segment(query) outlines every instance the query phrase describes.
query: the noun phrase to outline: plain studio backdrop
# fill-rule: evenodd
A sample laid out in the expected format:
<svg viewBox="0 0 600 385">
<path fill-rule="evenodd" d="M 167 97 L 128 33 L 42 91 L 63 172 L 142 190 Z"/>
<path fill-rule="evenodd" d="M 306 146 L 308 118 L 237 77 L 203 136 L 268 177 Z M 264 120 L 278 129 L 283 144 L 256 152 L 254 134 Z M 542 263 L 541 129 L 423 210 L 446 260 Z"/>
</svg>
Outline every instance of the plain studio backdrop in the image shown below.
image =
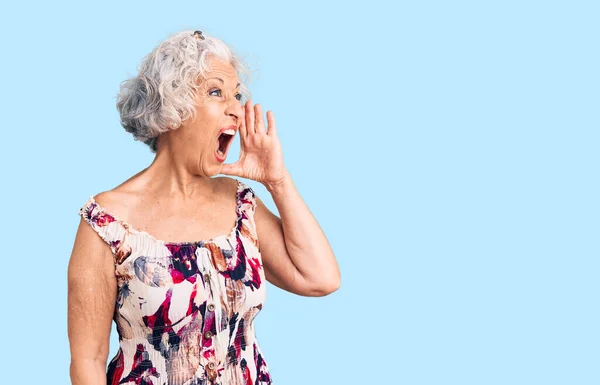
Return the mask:
<svg viewBox="0 0 600 385">
<path fill-rule="evenodd" d="M 2 384 L 70 384 L 67 330 L 67 267 L 82 206 L 89 196 L 110 189 L 150 164 L 154 155 L 120 126 L 115 101 L 120 82 L 135 74 L 140 60 L 169 35 L 183 29 L 199 29 L 232 45 L 256 72 L 250 85 L 254 102 L 275 113 L 286 164 L 300 192 L 330 240 L 343 274 L 340 290 L 324 298 L 300 297 L 268 284 L 266 305 L 255 320 L 256 333 L 277 385 L 412 384 L 599 384 L 600 350 L 598 296 L 599 220 L 599 5 L 592 1 L 370 1 L 358 2 L 114 1 L 94 2 L 37 2 L 3 4 L 0 19 L 2 94 L 2 277 Z M 273 201 L 262 184 L 244 179 L 275 213 Z M 109 360 L 117 352 L 118 338 L 113 324 Z M 226 163 L 234 163 L 240 151 L 237 137 Z"/>
</svg>

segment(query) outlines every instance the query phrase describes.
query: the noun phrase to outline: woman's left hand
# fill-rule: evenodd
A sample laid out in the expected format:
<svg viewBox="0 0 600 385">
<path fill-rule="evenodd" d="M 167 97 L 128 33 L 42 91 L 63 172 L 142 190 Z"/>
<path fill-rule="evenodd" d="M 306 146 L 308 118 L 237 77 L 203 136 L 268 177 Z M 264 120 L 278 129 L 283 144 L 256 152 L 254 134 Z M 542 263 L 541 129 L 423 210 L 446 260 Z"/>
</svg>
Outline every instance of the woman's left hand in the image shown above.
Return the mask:
<svg viewBox="0 0 600 385">
<path fill-rule="evenodd" d="M 272 111 L 267 111 L 268 132 L 264 123 L 262 109 L 259 103 L 252 107 L 252 101 L 248 100 L 244 106 L 244 114 L 240 128 L 240 142 L 241 146 L 239 159 L 234 164 L 223 164 L 220 173 L 230 175 L 238 176 L 262 183 L 267 189 L 271 189 L 275 186 L 283 182 L 288 175 L 284 165 L 282 149 L 278 136 L 274 117 Z"/>
</svg>

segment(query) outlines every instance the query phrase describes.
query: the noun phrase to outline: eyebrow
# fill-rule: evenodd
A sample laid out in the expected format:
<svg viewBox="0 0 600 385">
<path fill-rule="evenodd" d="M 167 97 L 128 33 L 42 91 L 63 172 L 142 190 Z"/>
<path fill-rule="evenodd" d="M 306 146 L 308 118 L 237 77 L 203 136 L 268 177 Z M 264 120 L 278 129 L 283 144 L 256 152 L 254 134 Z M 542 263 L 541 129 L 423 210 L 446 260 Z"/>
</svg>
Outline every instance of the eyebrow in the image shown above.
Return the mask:
<svg viewBox="0 0 600 385">
<path fill-rule="evenodd" d="M 216 79 L 220 81 L 221 81 L 222 84 L 226 83 L 224 81 L 224 80 L 218 77 L 212 77 L 208 79 Z M 235 88 L 239 87 L 240 85 L 240 83 L 238 83 Z"/>
</svg>

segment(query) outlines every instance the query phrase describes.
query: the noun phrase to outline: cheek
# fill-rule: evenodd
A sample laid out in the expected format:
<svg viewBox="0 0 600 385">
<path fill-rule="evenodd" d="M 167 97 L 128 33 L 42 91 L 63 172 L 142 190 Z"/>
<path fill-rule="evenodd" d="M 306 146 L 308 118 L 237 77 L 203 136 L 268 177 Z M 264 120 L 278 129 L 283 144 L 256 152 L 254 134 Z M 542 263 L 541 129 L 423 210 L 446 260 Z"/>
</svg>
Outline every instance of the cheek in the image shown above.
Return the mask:
<svg viewBox="0 0 600 385">
<path fill-rule="evenodd" d="M 208 119 L 212 116 L 217 116 L 217 115 L 221 109 L 220 102 L 216 101 L 220 98 L 213 96 L 212 99 L 209 97 L 196 107 L 196 112 L 198 119 Z"/>
<path fill-rule="evenodd" d="M 223 108 L 217 103 L 209 103 L 202 108 L 197 109 L 196 114 L 195 126 L 198 134 L 202 136 L 215 134 L 219 129 L 225 115 Z"/>
<path fill-rule="evenodd" d="M 210 136 L 209 132 L 211 131 L 210 127 L 206 121 L 200 121 L 193 125 L 189 127 L 184 137 L 184 141 L 188 144 L 193 144 L 197 146 L 205 144 L 210 140 Z"/>
</svg>

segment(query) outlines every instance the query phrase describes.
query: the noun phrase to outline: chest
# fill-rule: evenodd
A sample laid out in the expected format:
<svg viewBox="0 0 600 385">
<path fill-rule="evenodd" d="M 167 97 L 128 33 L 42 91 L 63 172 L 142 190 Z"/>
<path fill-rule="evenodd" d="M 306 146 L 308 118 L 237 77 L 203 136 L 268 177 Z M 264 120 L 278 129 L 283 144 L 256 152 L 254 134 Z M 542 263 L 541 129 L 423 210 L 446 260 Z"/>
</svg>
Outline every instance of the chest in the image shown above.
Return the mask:
<svg viewBox="0 0 600 385">
<path fill-rule="evenodd" d="M 217 237 L 209 242 L 201 242 L 165 243 L 139 234 L 129 239 L 130 255 L 117 266 L 116 273 L 119 282 L 116 311 L 121 316 L 136 324 L 147 324 L 148 317 L 162 317 L 167 324 L 183 323 L 196 311 L 216 305 L 218 309 L 222 309 L 224 318 L 230 319 L 236 314 L 246 314 L 251 309 L 260 309 L 266 298 L 265 278 L 259 249 L 253 239 L 234 231 L 234 233 Z"/>
</svg>

